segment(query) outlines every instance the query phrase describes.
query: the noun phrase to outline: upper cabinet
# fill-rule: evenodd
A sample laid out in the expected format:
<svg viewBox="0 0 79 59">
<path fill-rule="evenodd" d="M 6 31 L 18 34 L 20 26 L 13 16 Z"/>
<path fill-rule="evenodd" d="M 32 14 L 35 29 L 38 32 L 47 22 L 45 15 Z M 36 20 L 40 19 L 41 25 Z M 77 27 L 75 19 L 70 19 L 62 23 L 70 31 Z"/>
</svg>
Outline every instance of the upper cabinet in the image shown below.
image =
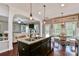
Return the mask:
<svg viewBox="0 0 79 59">
<path fill-rule="evenodd" d="M 13 31 L 16 32 L 21 32 L 19 33 L 24 32 L 28 34 L 29 34 L 30 30 L 30 27 L 34 29 L 38 34 L 40 32 L 39 28 L 40 30 L 39 26 L 40 28 L 40 22 L 35 20 L 28 20 L 30 19 L 22 15 L 14 15 L 13 22 Z"/>
</svg>

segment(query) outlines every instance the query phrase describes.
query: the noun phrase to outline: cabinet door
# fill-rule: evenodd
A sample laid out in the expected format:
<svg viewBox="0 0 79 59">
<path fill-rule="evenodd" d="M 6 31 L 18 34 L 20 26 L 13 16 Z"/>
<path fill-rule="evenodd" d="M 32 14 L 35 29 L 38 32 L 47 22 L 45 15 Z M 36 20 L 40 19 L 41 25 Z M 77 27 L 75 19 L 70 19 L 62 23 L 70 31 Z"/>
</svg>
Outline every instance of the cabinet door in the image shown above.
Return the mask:
<svg viewBox="0 0 79 59">
<path fill-rule="evenodd" d="M 48 54 L 51 50 L 51 41 L 49 39 L 47 42 L 47 52 Z"/>
<path fill-rule="evenodd" d="M 31 50 L 31 53 L 29 53 L 33 56 L 42 56 L 42 47 L 41 46 L 42 42 L 37 42 L 39 43 L 36 43 L 30 46 Z"/>
<path fill-rule="evenodd" d="M 43 56 L 42 52 L 43 52 L 41 45 L 40 47 L 39 47 L 36 49 L 31 51 L 31 56 Z"/>
<path fill-rule="evenodd" d="M 45 42 L 43 42 L 43 44 L 41 46 L 42 55 L 48 55 L 48 54 L 51 50 L 51 41 L 49 39 Z"/>
<path fill-rule="evenodd" d="M 18 45 L 19 55 L 22 56 L 28 56 L 29 54 L 29 46 L 26 45 L 26 44 L 19 42 Z"/>
<path fill-rule="evenodd" d="M 42 44 L 41 48 L 42 46 L 42 53 L 43 55 L 47 55 L 47 50 L 48 52 L 47 47 L 47 42 L 43 43 L 45 44 Z"/>
<path fill-rule="evenodd" d="M 32 50 L 31 55 L 36 56 L 46 56 L 49 52 L 51 48 L 50 47 L 51 42 L 49 45 L 49 40 L 44 42 L 43 40 L 42 44 L 41 44 L 34 49 Z"/>
</svg>

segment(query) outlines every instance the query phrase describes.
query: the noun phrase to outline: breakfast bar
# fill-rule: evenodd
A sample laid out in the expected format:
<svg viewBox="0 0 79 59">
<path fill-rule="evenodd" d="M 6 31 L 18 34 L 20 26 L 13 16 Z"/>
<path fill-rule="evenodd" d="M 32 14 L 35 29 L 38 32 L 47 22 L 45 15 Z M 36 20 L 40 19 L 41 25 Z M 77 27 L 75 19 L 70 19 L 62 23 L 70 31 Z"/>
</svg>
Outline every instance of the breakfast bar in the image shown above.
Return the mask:
<svg viewBox="0 0 79 59">
<path fill-rule="evenodd" d="M 20 56 L 45 56 L 49 54 L 50 51 L 51 53 L 51 37 L 37 37 L 39 38 L 35 38 L 23 39 L 24 40 L 18 39 L 18 51 Z"/>
</svg>

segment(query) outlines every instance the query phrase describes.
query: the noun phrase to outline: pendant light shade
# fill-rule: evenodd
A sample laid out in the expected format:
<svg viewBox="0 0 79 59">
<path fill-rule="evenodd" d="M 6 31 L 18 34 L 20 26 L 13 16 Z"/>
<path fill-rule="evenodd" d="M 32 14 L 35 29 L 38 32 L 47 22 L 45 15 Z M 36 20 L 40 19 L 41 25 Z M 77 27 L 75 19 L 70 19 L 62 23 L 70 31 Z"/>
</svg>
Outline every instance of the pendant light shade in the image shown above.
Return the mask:
<svg viewBox="0 0 79 59">
<path fill-rule="evenodd" d="M 62 27 L 64 27 L 64 19 L 62 18 Z M 61 16 L 63 17 L 63 14 L 65 13 L 61 12 Z"/>
<path fill-rule="evenodd" d="M 32 17 L 32 13 L 30 13 L 30 20 L 34 19 Z"/>
<path fill-rule="evenodd" d="M 44 9 L 44 18 L 43 23 L 45 24 L 46 23 L 45 18 L 45 9 L 46 5 L 43 5 Z"/>
<path fill-rule="evenodd" d="M 30 20 L 34 19 L 32 17 L 32 3 L 30 3 Z"/>
<path fill-rule="evenodd" d="M 21 18 L 17 18 L 15 19 L 19 25 L 20 24 L 22 23 L 22 19 Z"/>
</svg>

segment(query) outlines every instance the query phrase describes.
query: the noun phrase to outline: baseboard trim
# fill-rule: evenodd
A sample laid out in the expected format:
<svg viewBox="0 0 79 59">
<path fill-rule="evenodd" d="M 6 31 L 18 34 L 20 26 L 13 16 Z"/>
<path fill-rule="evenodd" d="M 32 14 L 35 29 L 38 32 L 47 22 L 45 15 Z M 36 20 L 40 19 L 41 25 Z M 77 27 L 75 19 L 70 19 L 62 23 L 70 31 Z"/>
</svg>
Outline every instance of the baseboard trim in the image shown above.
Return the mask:
<svg viewBox="0 0 79 59">
<path fill-rule="evenodd" d="M 13 50 L 13 48 L 8 49 L 10 48 L 2 50 L 1 49 L 0 53 L 2 53 Z M 14 42 L 13 45 L 18 43 L 16 42 Z"/>
<path fill-rule="evenodd" d="M 0 53 L 2 53 L 13 50 L 14 49 L 7 49 L 0 51 Z"/>
</svg>

